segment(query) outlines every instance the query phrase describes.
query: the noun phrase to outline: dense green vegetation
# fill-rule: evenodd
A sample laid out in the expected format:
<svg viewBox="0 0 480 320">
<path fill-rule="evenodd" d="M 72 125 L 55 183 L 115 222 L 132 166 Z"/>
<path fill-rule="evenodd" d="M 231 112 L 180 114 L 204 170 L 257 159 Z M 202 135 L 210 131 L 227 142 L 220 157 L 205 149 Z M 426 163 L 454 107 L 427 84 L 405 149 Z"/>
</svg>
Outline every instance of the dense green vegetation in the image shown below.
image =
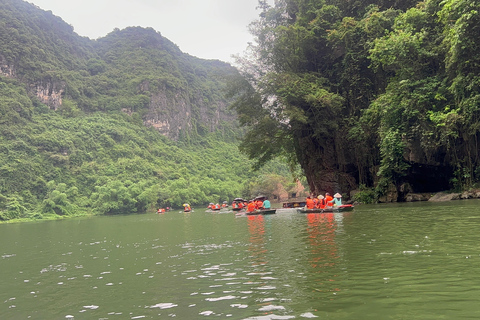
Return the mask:
<svg viewBox="0 0 480 320">
<path fill-rule="evenodd" d="M 5 0 L 0 5 L 0 220 L 53 218 L 89 214 L 150 213 L 160 207 L 181 207 L 185 202 L 202 207 L 210 202 L 230 201 L 236 197 L 250 197 L 263 193 L 270 195 L 277 191 L 265 185 L 265 181 L 291 187 L 290 171 L 280 162 L 273 162 L 259 172 L 252 172 L 252 162 L 238 152 L 237 138 L 242 132 L 225 96 L 225 79 L 236 73 L 236 69 L 223 62 L 202 60 L 182 53 L 177 46 L 151 28 L 130 28 L 113 31 L 105 37 L 95 41 L 77 36 L 71 27 L 55 16 L 21 0 Z"/>
<path fill-rule="evenodd" d="M 434 0 L 418 1 L 362 0 L 354 1 L 332 0 L 290 0 L 276 1 L 274 7 L 261 0 L 262 13 L 251 29 L 257 41 L 251 47 L 251 55 L 239 59 L 243 78 L 233 83 L 232 91 L 237 100 L 234 106 L 248 131 L 241 148 L 260 165 L 280 154 L 301 165 L 312 191 L 318 193 L 325 191 L 347 191 L 359 188 L 376 198 L 387 195 L 387 200 L 401 200 L 409 192 L 432 192 L 452 188 L 465 189 L 474 186 L 480 179 L 480 149 L 477 144 L 480 137 L 480 68 L 480 2 L 473 0 Z"/>
<path fill-rule="evenodd" d="M 95 41 L 78 36 L 62 19 L 21 0 L 5 0 L 0 5 L 0 220 L 44 218 L 89 214 L 141 213 L 167 206 L 179 207 L 185 202 L 201 206 L 209 202 L 229 201 L 238 196 L 249 197 L 259 194 L 276 195 L 278 185 L 292 189 L 291 171 L 299 165 L 312 193 L 359 190 L 358 196 L 361 202 L 402 200 L 408 192 L 432 192 L 451 188 L 466 189 L 480 181 L 479 115 L 480 27 L 479 1 L 465 0 L 394 1 L 390 0 L 281 0 L 272 5 L 260 0 L 261 15 L 250 27 L 257 40 L 250 48 L 251 56 L 239 58 L 240 72 L 224 62 L 202 60 L 182 53 L 176 45 L 151 28 L 132 27 L 114 31 Z M 238 152 L 237 137 L 243 138 L 239 148 L 246 156 Z M 282 164 L 285 158 L 289 168 Z"/>
<path fill-rule="evenodd" d="M 31 217 L 37 218 L 74 215 L 90 213 L 99 214 L 113 214 L 151 211 L 158 207 L 174 206 L 179 207 L 185 202 L 201 205 L 210 202 L 230 201 L 237 196 L 249 197 L 259 192 L 273 194 L 274 190 L 262 189 L 258 183 L 267 179 L 289 183 L 283 179 L 289 172 L 280 163 L 274 168 L 272 164 L 261 173 L 253 173 L 250 162 L 238 152 L 236 144 L 223 141 L 222 135 L 215 133 L 209 134 L 189 145 L 172 141 L 128 115 L 120 113 L 103 113 L 83 114 L 73 117 L 52 110 L 40 103 L 35 105 L 21 94 L 23 89 L 8 81 L 0 82 L 2 94 L 2 105 L 9 107 L 10 114 L 2 113 L 2 134 L 0 140 L 0 220 Z M 267 172 L 284 174 L 277 177 Z"/>
</svg>

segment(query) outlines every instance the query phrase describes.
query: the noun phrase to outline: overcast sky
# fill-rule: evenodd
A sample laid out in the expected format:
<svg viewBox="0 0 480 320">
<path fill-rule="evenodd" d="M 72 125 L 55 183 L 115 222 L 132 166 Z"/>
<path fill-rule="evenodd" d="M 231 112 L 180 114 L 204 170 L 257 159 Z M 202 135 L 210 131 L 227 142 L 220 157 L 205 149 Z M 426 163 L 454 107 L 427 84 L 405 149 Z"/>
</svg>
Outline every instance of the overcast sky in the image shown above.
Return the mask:
<svg viewBox="0 0 480 320">
<path fill-rule="evenodd" d="M 182 51 L 197 57 L 207 59 L 217 59 L 229 62 L 234 62 L 230 55 L 243 53 L 247 46 L 253 39 L 248 30 L 249 23 L 256 19 L 259 13 L 256 8 L 259 0 L 26 0 L 45 10 L 52 11 L 54 15 L 61 17 L 65 22 L 73 26 L 76 33 L 94 39 L 105 36 L 115 28 L 122 29 L 129 26 L 151 27 L 179 46 Z"/>
</svg>

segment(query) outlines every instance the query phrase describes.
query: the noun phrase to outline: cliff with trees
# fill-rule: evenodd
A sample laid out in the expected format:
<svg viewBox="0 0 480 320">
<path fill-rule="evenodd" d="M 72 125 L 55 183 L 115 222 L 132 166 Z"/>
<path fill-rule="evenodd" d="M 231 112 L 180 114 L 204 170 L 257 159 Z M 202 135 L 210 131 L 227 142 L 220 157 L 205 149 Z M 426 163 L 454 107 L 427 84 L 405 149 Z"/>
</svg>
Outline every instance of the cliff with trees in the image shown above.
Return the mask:
<svg viewBox="0 0 480 320">
<path fill-rule="evenodd" d="M 356 1 L 323 0 L 319 1 L 283 0 L 272 6 L 266 1 L 259 1 L 262 12 L 259 19 L 250 26 L 256 41 L 250 48 L 250 55 L 239 58 L 241 77 L 232 83 L 231 91 L 240 120 L 248 129 L 241 147 L 259 166 L 280 154 L 301 165 L 312 193 L 360 190 L 370 193 L 372 201 L 404 201 L 409 192 L 434 192 L 451 189 L 469 189 L 480 180 L 479 118 L 480 24 L 479 1 L 465 0 L 437 0 L 415 1 L 366 0 Z"/>
</svg>

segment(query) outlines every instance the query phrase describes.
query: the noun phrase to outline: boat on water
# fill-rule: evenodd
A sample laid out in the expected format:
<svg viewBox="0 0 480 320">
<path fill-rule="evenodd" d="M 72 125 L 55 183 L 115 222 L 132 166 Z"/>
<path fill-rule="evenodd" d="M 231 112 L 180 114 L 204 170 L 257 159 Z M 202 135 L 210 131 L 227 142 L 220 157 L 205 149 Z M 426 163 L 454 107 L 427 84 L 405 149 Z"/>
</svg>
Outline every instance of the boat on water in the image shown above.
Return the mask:
<svg viewBox="0 0 480 320">
<path fill-rule="evenodd" d="M 246 209 L 246 206 L 243 205 L 245 204 L 243 203 L 248 202 L 242 198 L 235 198 L 232 203 L 232 210 L 237 212 L 242 210 Z"/>
<path fill-rule="evenodd" d="M 342 212 L 346 212 L 353 211 L 354 207 L 352 204 L 345 204 L 347 205 L 342 205 L 333 207 L 323 208 L 325 209 L 315 208 L 314 209 L 298 208 L 297 211 L 299 213 L 329 213 Z"/>
<path fill-rule="evenodd" d="M 274 214 L 276 213 L 276 209 L 257 209 L 255 210 L 250 212 L 246 212 L 246 215 L 261 215 Z"/>
<path fill-rule="evenodd" d="M 184 203 L 186 204 L 183 204 L 184 210 L 185 213 L 190 212 L 192 212 L 192 208 L 191 207 L 188 203 Z"/>
</svg>

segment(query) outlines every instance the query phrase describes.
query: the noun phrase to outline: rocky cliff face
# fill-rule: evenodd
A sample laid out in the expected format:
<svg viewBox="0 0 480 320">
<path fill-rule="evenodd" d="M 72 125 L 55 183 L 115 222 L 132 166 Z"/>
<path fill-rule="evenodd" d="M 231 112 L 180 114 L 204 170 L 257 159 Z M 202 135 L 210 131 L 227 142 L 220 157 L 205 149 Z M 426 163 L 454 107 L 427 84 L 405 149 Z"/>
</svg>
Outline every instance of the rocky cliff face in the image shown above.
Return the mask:
<svg viewBox="0 0 480 320">
<path fill-rule="evenodd" d="M 147 111 L 143 116 L 144 125 L 153 127 L 162 134 L 174 140 L 178 140 L 182 134 L 189 134 L 193 132 L 201 135 L 208 132 L 212 132 L 219 128 L 220 124 L 224 121 L 233 121 L 232 117 L 228 115 L 227 107 L 229 103 L 224 99 L 219 99 L 212 101 L 205 102 L 200 94 L 196 95 L 180 89 L 173 91 L 165 87 L 157 92 L 152 93 Z"/>
<path fill-rule="evenodd" d="M 28 89 L 29 93 L 35 96 L 43 103 L 51 108 L 51 109 L 56 110 L 62 105 L 62 96 L 65 90 L 66 82 L 41 81 L 36 82 L 28 84 Z M 0 74 L 9 78 L 16 78 L 15 66 L 13 64 L 9 64 L 5 58 L 0 54 Z"/>
<path fill-rule="evenodd" d="M 179 92 L 169 95 L 166 90 L 155 93 L 152 95 L 148 110 L 148 112 L 143 116 L 145 126 L 152 126 L 162 134 L 176 140 L 178 140 L 181 131 L 190 131 L 192 128 L 191 120 L 192 114 L 192 102 L 186 97 L 185 93 Z"/>
<path fill-rule="evenodd" d="M 0 74 L 1 74 L 7 77 L 14 77 L 15 75 L 15 70 L 14 66 L 9 64 L 5 58 L 0 54 Z"/>
<path fill-rule="evenodd" d="M 65 90 L 66 85 L 65 82 L 40 82 L 30 85 L 31 90 L 40 101 L 46 105 L 51 109 L 56 110 L 62 105 L 62 96 Z"/>
</svg>

